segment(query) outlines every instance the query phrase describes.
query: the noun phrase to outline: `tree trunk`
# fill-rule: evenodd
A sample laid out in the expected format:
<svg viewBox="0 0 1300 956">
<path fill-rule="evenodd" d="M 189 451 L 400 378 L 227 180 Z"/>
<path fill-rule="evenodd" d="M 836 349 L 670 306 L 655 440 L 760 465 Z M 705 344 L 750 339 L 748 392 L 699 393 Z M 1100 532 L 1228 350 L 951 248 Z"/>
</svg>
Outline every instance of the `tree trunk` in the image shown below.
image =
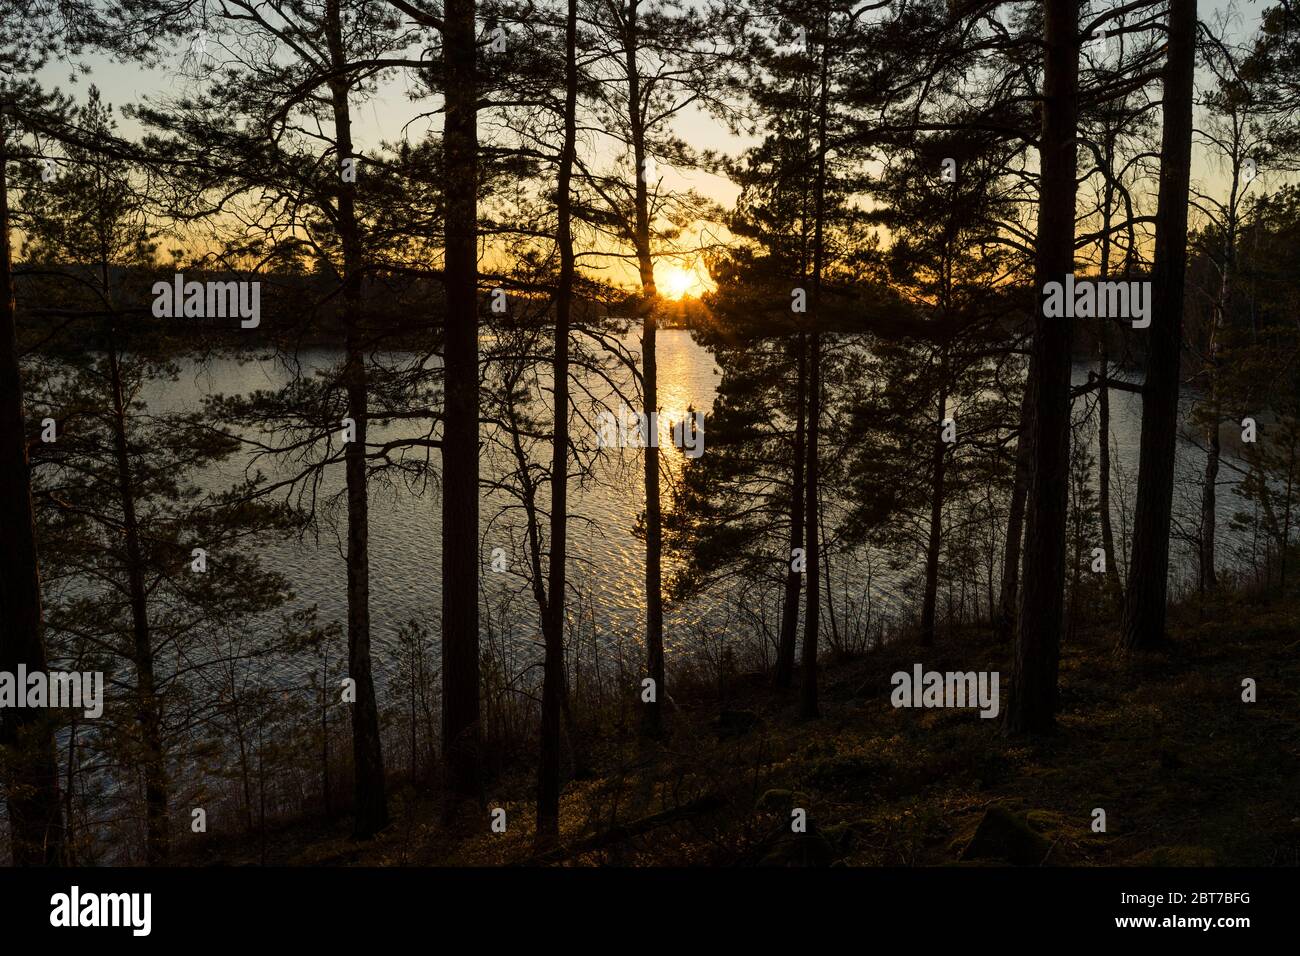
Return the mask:
<svg viewBox="0 0 1300 956">
<path fill-rule="evenodd" d="M 452 794 L 481 800 L 478 602 L 479 585 L 478 532 L 478 399 L 479 377 L 477 302 L 477 101 L 475 0 L 446 0 L 444 12 L 445 113 L 443 151 L 444 157 L 446 330 L 444 355 L 445 385 L 443 447 L 442 573 L 443 747 L 448 769 L 448 784 Z"/>
<path fill-rule="evenodd" d="M 324 656 L 321 690 L 321 728 L 322 742 L 321 749 L 322 795 L 326 819 L 332 819 L 333 815 L 329 766 L 329 715 L 330 697 L 328 657 Z"/>
<path fill-rule="evenodd" d="M 1105 579 L 1108 591 L 1117 599 L 1117 606 L 1122 605 L 1123 594 L 1116 557 L 1111 510 L 1110 484 L 1111 464 L 1109 443 L 1110 427 L 1110 413 L 1109 390 L 1104 380 L 1109 373 L 1109 361 L 1108 347 L 1105 341 L 1107 330 L 1103 325 L 1101 332 L 1103 339 L 1099 361 L 1099 373 L 1103 380 L 1099 388 L 1098 405 L 1098 438 L 1099 444 L 1098 467 L 1098 506 L 1103 550 L 1106 564 Z"/>
<path fill-rule="evenodd" d="M 841 640 L 838 628 L 834 605 L 834 596 L 832 582 L 832 570 L 829 546 L 826 554 L 820 556 L 819 560 L 823 573 L 823 580 L 827 602 L 828 622 L 830 626 L 830 632 L 829 639 L 832 647 L 836 653 L 840 653 L 842 648 Z M 829 539 L 825 527 L 825 512 L 819 509 L 818 517 L 820 540 L 825 544 Z"/>
<path fill-rule="evenodd" d="M 136 673 L 136 713 L 141 735 L 142 753 L 141 765 L 145 786 L 146 826 L 146 862 L 150 865 L 162 864 L 169 854 L 169 838 L 167 820 L 168 789 L 161 735 L 161 709 L 155 686 L 154 659 L 147 608 L 145 578 L 127 437 L 126 408 L 116 336 L 110 328 L 108 345 L 113 423 L 114 450 L 126 550 L 126 567 L 132 622 L 133 649 L 132 658 Z"/>
<path fill-rule="evenodd" d="M 1221 456 L 1221 446 L 1217 397 L 1210 399 L 1213 407 L 1212 418 L 1206 427 L 1207 454 L 1202 486 L 1200 544 L 1199 554 L 1201 587 L 1205 592 L 1214 593 L 1218 587 L 1216 566 L 1217 480 Z"/>
<path fill-rule="evenodd" d="M 65 829 L 64 854 L 64 864 L 68 866 L 78 866 L 75 850 L 77 822 L 74 813 L 74 802 L 77 773 L 80 766 L 80 752 L 78 748 L 78 741 L 80 725 L 77 712 L 72 710 L 69 717 L 68 740 L 66 766 L 62 799 Z"/>
<path fill-rule="evenodd" d="M 1100 379 L 1098 393 L 1098 507 L 1103 551 L 1106 563 L 1105 580 L 1108 592 L 1117 607 L 1122 607 L 1123 597 L 1116 557 L 1111 513 L 1110 405 L 1108 385 L 1110 318 L 1098 318 L 1097 332 L 1099 353 L 1098 372 Z M 1104 192 L 1100 275 L 1104 280 L 1110 277 L 1112 207 L 1114 188 L 1108 180 Z M 1108 125 L 1106 133 L 1105 159 L 1109 175 L 1113 168 L 1115 134 Z"/>
<path fill-rule="evenodd" d="M 797 638 L 800 592 L 804 573 L 791 568 L 794 550 L 802 547 L 804 536 L 805 400 L 807 384 L 807 358 L 805 333 L 799 332 L 797 348 L 797 383 L 792 481 L 790 503 L 790 548 L 775 678 L 775 686 L 786 690 L 792 686 Z"/>
<path fill-rule="evenodd" d="M 567 483 L 569 398 L 568 383 L 568 344 L 574 270 L 570 188 L 576 141 L 577 66 L 576 61 L 577 0 L 568 0 L 565 47 L 566 53 L 564 138 L 558 172 L 557 237 L 560 259 L 559 287 L 557 291 L 553 364 L 554 421 L 552 442 L 549 580 L 545 622 L 545 653 L 536 831 L 538 847 L 557 841 L 559 834 L 560 753 L 561 703 L 566 694 L 563 645 L 565 614 L 567 522 Z"/>
<path fill-rule="evenodd" d="M 1279 595 L 1285 598 L 1289 543 L 1289 533 L 1292 520 L 1292 512 L 1297 456 L 1297 443 L 1292 439 L 1289 444 L 1288 452 L 1287 473 L 1283 506 L 1279 553 Z"/>
<path fill-rule="evenodd" d="M 1069 598 L 1065 619 L 1065 641 L 1071 643 L 1075 642 L 1078 632 L 1079 593 L 1083 566 L 1086 560 L 1084 556 L 1086 543 L 1084 539 L 1085 514 L 1080 506 L 1081 483 L 1072 482 L 1074 492 L 1070 515 L 1073 521 L 1072 536 L 1073 551 L 1070 574 Z"/>
<path fill-rule="evenodd" d="M 17 348 L 6 167 L 8 157 L 4 105 L 0 102 L 0 543 L 0 670 L 15 674 L 20 664 L 29 672 L 45 672 L 47 664 L 43 640 L 40 582 L 25 430 L 22 388 Z M 7 708 L 0 713 L 0 743 L 4 748 L 12 860 L 15 865 L 56 865 L 62 861 L 64 836 L 52 726 L 47 711 L 27 708 Z"/>
<path fill-rule="evenodd" d="M 338 169 L 339 180 L 338 225 L 344 258 L 342 295 L 346 342 L 344 377 L 348 416 L 354 422 L 355 436 L 345 449 L 347 512 L 347 625 L 349 656 L 349 676 L 355 682 L 356 699 L 352 706 L 354 774 L 354 837 L 371 837 L 388 824 L 383 757 L 371 662 L 368 538 L 368 493 L 366 451 L 368 424 L 368 388 L 363 343 L 361 282 L 364 265 L 360 230 L 355 213 L 355 184 L 344 181 Z M 342 79 L 330 83 L 337 146 L 340 161 L 352 157 L 348 87 Z M 329 0 L 327 8 L 330 55 L 336 70 L 346 62 L 338 0 Z"/>
<path fill-rule="evenodd" d="M 1212 322 L 1207 350 L 1207 368 L 1210 380 L 1209 416 L 1206 429 L 1207 457 L 1202 484 L 1201 529 L 1199 556 L 1201 586 L 1203 591 L 1212 593 L 1218 590 L 1217 569 L 1217 480 L 1221 459 L 1220 425 L 1223 414 L 1220 393 L 1219 332 L 1226 327 L 1232 290 L 1232 278 L 1235 265 L 1235 243 L 1238 227 L 1237 200 L 1240 163 L 1234 163 L 1234 173 L 1228 220 L 1224 228 L 1224 255 L 1219 292 L 1212 314 Z"/>
<path fill-rule="evenodd" d="M 1029 424 L 1032 413 L 1032 389 L 1027 376 L 1022 397 L 1019 435 L 1015 454 L 1013 482 L 1010 498 L 1000 588 L 998 617 L 995 627 L 996 638 L 1001 642 L 1010 641 L 1014 636 L 1018 606 L 1020 563 L 1022 545 L 1025 508 L 1028 486 L 1031 456 Z"/>
<path fill-rule="evenodd" d="M 626 21 L 625 66 L 628 85 L 628 115 L 636 177 L 634 196 L 634 242 L 642 291 L 639 306 L 643 314 L 642 351 L 642 373 L 644 408 L 647 417 L 657 412 L 656 304 L 657 293 L 650 239 L 649 194 L 646 169 L 645 123 L 637 53 L 639 48 L 638 15 L 640 0 L 628 0 Z M 644 705 L 642 731 L 648 736 L 657 736 L 663 732 L 662 705 L 666 691 L 663 640 L 662 574 L 662 511 L 660 499 L 660 464 L 657 433 L 651 433 L 645 449 L 644 469 L 646 559 L 646 634 L 647 676 L 654 681 L 654 699 Z"/>
<path fill-rule="evenodd" d="M 801 664 L 800 715 L 805 718 L 819 717 L 817 677 L 818 629 L 820 599 L 818 545 L 819 422 L 821 409 L 821 345 L 819 317 L 822 275 L 824 264 L 824 235 L 829 69 L 829 13 L 823 20 L 818 113 L 818 146 L 816 171 L 812 285 L 809 298 L 811 325 L 809 367 L 808 425 L 806 455 L 805 517 L 805 543 L 806 555 L 804 635 Z"/>
<path fill-rule="evenodd" d="M 946 466 L 946 444 L 943 439 L 943 423 L 946 413 L 947 389 L 946 380 L 947 364 L 945 359 L 940 370 L 941 383 L 938 404 L 939 425 L 932 446 L 932 485 L 930 521 L 926 553 L 926 566 L 920 638 L 920 646 L 932 646 L 934 642 L 939 562 L 940 558 L 944 490 Z"/>
<path fill-rule="evenodd" d="M 1130 564 L 1121 648 L 1128 651 L 1158 647 L 1164 642 L 1171 515 L 1178 412 L 1191 147 L 1193 93 L 1197 21 L 1196 0 L 1170 0 L 1168 52 L 1163 85 L 1162 156 L 1152 276 L 1152 321 L 1149 332 L 1132 560 Z"/>
<path fill-rule="evenodd" d="M 417 714 L 416 677 L 414 661 L 412 661 L 409 688 L 409 777 L 413 786 L 417 781 Z"/>
<path fill-rule="evenodd" d="M 1071 319 L 1044 317 L 1041 298 L 1034 323 L 1029 379 L 1031 451 L 1023 561 L 1023 583 L 1015 649 L 1013 692 L 1007 714 L 1007 731 L 1014 734 L 1049 731 L 1054 724 L 1063 604 L 1066 515 L 1068 500 L 1070 411 Z M 1041 173 L 1035 280 L 1041 296 L 1048 282 L 1062 282 L 1073 269 L 1077 149 L 1078 0 L 1045 0 L 1044 76 L 1040 157 Z"/>
</svg>

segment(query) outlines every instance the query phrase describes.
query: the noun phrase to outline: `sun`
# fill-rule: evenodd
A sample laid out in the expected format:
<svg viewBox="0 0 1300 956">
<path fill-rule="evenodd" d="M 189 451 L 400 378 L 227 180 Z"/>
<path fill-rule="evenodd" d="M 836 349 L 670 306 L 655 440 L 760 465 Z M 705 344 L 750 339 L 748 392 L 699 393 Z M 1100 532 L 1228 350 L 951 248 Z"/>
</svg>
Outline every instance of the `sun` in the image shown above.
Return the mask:
<svg viewBox="0 0 1300 956">
<path fill-rule="evenodd" d="M 657 269 L 656 284 L 660 295 L 671 300 L 679 300 L 688 295 L 695 297 L 706 291 L 708 287 L 704 279 L 695 268 L 685 268 L 675 265 L 662 265 Z"/>
</svg>

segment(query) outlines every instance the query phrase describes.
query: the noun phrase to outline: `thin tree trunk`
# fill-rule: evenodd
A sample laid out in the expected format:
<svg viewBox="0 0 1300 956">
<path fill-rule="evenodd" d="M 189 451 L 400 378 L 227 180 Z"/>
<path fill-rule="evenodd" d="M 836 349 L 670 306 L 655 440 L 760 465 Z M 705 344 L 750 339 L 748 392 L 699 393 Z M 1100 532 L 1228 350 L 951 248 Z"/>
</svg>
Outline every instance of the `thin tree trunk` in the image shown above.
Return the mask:
<svg viewBox="0 0 1300 956">
<path fill-rule="evenodd" d="M 78 866 L 75 850 L 76 823 L 74 817 L 74 804 L 76 776 L 79 765 L 79 756 L 78 741 L 80 725 L 77 713 L 74 709 L 69 716 L 68 741 L 66 771 L 64 776 L 63 809 L 65 827 L 64 862 L 67 866 Z"/>
<path fill-rule="evenodd" d="M 8 158 L 4 103 L 0 103 L 0 543 L 0 671 L 15 673 L 22 664 L 28 672 L 45 672 L 47 664 L 43 640 L 40 582 L 25 430 L 22 387 L 17 347 L 6 166 Z M 64 835 L 52 725 L 47 711 L 29 708 L 7 708 L 0 712 L 0 744 L 4 749 L 12 860 L 15 865 L 55 865 L 62 861 Z"/>
<path fill-rule="evenodd" d="M 568 384 L 569 364 L 568 345 L 574 269 L 570 190 L 576 140 L 577 65 L 576 60 L 577 0 L 568 0 L 565 47 L 566 53 L 564 136 L 558 172 L 557 237 L 560 259 L 559 287 L 557 291 L 553 363 L 552 367 L 554 410 L 551 475 L 550 551 L 548 570 L 548 601 L 545 610 L 545 653 L 536 829 L 538 848 L 557 841 L 559 832 L 561 704 L 566 694 L 563 644 L 565 615 L 567 522 L 567 486 L 569 393 Z"/>
<path fill-rule="evenodd" d="M 985 554 L 985 579 L 987 596 L 988 616 L 988 621 L 992 626 L 996 626 L 997 609 L 994 588 L 996 560 L 998 549 L 997 537 L 998 533 L 996 514 L 990 498 L 986 498 L 986 505 L 990 520 L 988 543 Z M 992 491 L 991 485 L 985 493 L 987 494 Z"/>
<path fill-rule="evenodd" d="M 998 615 L 994 631 L 999 642 L 1007 642 L 1013 639 L 1018 608 L 1020 563 L 1023 534 L 1025 507 L 1028 489 L 1031 454 L 1029 424 L 1032 413 L 1033 390 L 1027 377 L 1023 392 L 1020 413 L 1020 430 L 1015 454 L 1013 482 L 1011 491 L 998 604 Z"/>
<path fill-rule="evenodd" d="M 246 832 L 251 834 L 253 827 L 253 809 L 251 789 L 251 772 L 247 741 L 240 706 L 240 700 L 235 687 L 234 674 L 231 672 L 229 689 L 231 705 L 231 725 L 234 730 L 240 764 Z"/>
<path fill-rule="evenodd" d="M 800 713 L 805 719 L 819 716 L 817 669 L 819 610 L 820 600 L 818 538 L 819 423 L 821 411 L 821 356 L 820 311 L 821 283 L 824 261 L 824 235 L 829 69 L 829 13 L 823 19 L 821 43 L 820 86 L 818 109 L 818 145 L 816 172 L 812 285 L 809 298 L 811 331 L 810 336 L 808 422 L 806 456 L 805 518 L 806 580 L 803 648 L 801 664 Z"/>
<path fill-rule="evenodd" d="M 141 735 L 142 751 L 141 768 L 144 774 L 146 817 L 146 863 L 154 866 L 166 860 L 169 850 L 167 819 L 168 789 L 161 737 L 161 713 L 155 685 L 154 660 L 147 606 L 145 579 L 126 428 L 126 406 L 115 332 L 110 329 L 108 346 L 113 423 L 114 451 L 126 551 L 126 567 L 132 622 L 133 651 L 132 658 L 136 673 L 136 713 Z"/>
<path fill-rule="evenodd" d="M 1204 591 L 1212 593 L 1218 590 L 1217 567 L 1217 478 L 1221 461 L 1220 425 L 1222 417 L 1220 392 L 1219 333 L 1226 326 L 1228 309 L 1232 291 L 1232 276 L 1235 265 L 1235 240 L 1238 227 L 1237 218 L 1238 164 L 1234 164 L 1234 173 L 1229 218 L 1225 225 L 1224 256 L 1219 293 L 1212 314 L 1212 323 L 1207 351 L 1207 363 L 1210 380 L 1209 419 L 1206 426 L 1207 458 L 1203 476 L 1201 508 L 1200 573 L 1201 586 Z"/>
<path fill-rule="evenodd" d="M 330 820 L 333 816 L 329 767 L 329 733 L 328 718 L 329 696 L 329 676 L 328 659 L 326 655 L 324 662 L 321 690 L 321 726 L 322 740 L 321 755 L 323 804 L 326 818 Z"/>
<path fill-rule="evenodd" d="M 442 567 L 443 748 L 448 770 L 448 784 L 453 795 L 481 800 L 478 602 L 479 585 L 478 534 L 478 401 L 479 375 L 477 301 L 477 100 L 475 0 L 446 0 L 444 7 L 444 77 L 445 83 L 444 164 L 446 296 L 445 379 L 443 454 Z"/>
<path fill-rule="evenodd" d="M 799 597 L 804 573 L 792 568 L 794 550 L 803 547 L 804 532 L 805 406 L 807 383 L 807 358 L 805 333 L 799 332 L 797 348 L 797 384 L 793 456 L 793 470 L 790 503 L 790 554 L 787 573 L 776 669 L 774 683 L 778 688 L 787 689 L 792 686 L 794 669 L 799 611 Z"/>
<path fill-rule="evenodd" d="M 409 737 L 410 756 L 409 761 L 410 770 L 409 774 L 412 784 L 416 784 L 417 776 L 417 710 L 416 687 L 416 677 L 414 660 L 411 664 L 409 711 L 410 728 Z"/>
<path fill-rule="evenodd" d="M 1054 725 L 1063 605 L 1066 516 L 1068 500 L 1070 414 L 1071 319 L 1044 317 L 1041 298 L 1035 319 L 1029 379 L 1031 416 L 1029 427 L 1032 451 L 1028 490 L 1020 609 L 1015 649 L 1013 692 L 1007 714 L 1007 731 L 1013 734 L 1049 731 Z M 1035 280 L 1041 295 L 1049 281 L 1062 282 L 1073 267 L 1077 150 L 1078 0 L 1046 0 L 1044 74 L 1040 159 L 1041 173 Z"/>
<path fill-rule="evenodd" d="M 1284 597 L 1288 562 L 1289 534 L 1291 524 L 1297 456 L 1297 444 L 1292 440 L 1289 449 L 1289 455 L 1286 488 L 1284 500 L 1283 517 L 1279 555 L 1279 594 Z"/>
<path fill-rule="evenodd" d="M 1203 591 L 1214 593 L 1218 588 L 1216 561 L 1217 503 L 1217 477 L 1220 465 L 1221 452 L 1218 403 L 1217 394 L 1211 397 L 1212 417 L 1206 428 L 1207 454 L 1203 477 L 1201 502 L 1200 580 Z M 1217 391 L 1217 382 L 1212 387 Z"/>
<path fill-rule="evenodd" d="M 343 301 L 346 355 L 343 375 L 349 416 L 355 425 L 355 436 L 345 449 L 347 512 L 347 623 L 349 654 L 349 676 L 355 682 L 356 699 L 352 706 L 354 773 L 354 837 L 369 838 L 388 824 L 383 757 L 371 662 L 368 537 L 368 491 L 366 453 L 368 426 L 368 388 L 362 333 L 362 271 L 364 267 L 361 234 L 355 211 L 355 185 L 339 176 L 338 223 L 343 252 Z M 347 83 L 337 79 L 330 84 L 336 139 L 340 160 L 353 157 Z M 335 70 L 345 63 L 339 0 L 327 0 L 328 41 Z"/>
<path fill-rule="evenodd" d="M 640 0 L 628 0 L 626 21 L 625 66 L 628 85 L 628 115 L 636 177 L 634 196 L 634 241 L 641 287 L 640 308 L 643 314 L 642 349 L 642 376 L 645 414 L 651 417 L 657 410 L 657 366 L 656 345 L 657 323 L 657 291 L 650 241 L 649 194 L 646 169 L 645 121 L 637 53 L 640 44 L 638 20 Z M 657 434 L 650 434 L 645 451 L 644 466 L 646 560 L 646 634 L 647 676 L 654 681 L 654 699 L 644 705 L 642 731 L 648 736 L 657 736 L 663 732 L 662 703 L 666 694 L 663 640 L 662 572 L 662 511 L 660 499 L 660 464 Z"/>
<path fill-rule="evenodd" d="M 1152 277 L 1152 320 L 1149 333 L 1134 535 L 1121 648 L 1128 651 L 1158 647 L 1164 642 L 1172 501 L 1180 377 L 1194 77 L 1197 19 L 1196 0 L 1170 0 L 1167 59 L 1164 76 L 1161 168 Z"/>
<path fill-rule="evenodd" d="M 1123 594 L 1116 557 L 1111 510 L 1111 463 L 1109 442 L 1110 430 L 1110 411 L 1109 390 L 1104 381 L 1109 372 L 1109 362 L 1108 347 L 1105 341 L 1106 330 L 1102 329 L 1103 340 L 1099 362 L 1099 373 L 1102 377 L 1098 400 L 1098 439 L 1099 443 L 1098 466 L 1098 504 L 1103 550 L 1106 564 L 1105 579 L 1109 591 L 1117 600 L 1117 606 L 1122 604 Z"/>
<path fill-rule="evenodd" d="M 1065 642 L 1074 643 L 1078 633 L 1079 594 L 1084 560 L 1084 523 L 1085 515 L 1080 507 L 1079 496 L 1079 483 L 1072 482 L 1074 492 L 1071 504 L 1073 549 L 1071 565 L 1068 608 L 1066 614 Z"/>
<path fill-rule="evenodd" d="M 1104 579 L 1109 593 L 1116 602 L 1117 607 L 1122 606 L 1123 597 L 1115 551 L 1111 512 L 1110 403 L 1108 383 L 1110 318 L 1098 318 L 1098 373 L 1100 377 L 1098 393 L 1098 506 L 1103 552 L 1106 564 Z M 1104 194 L 1100 273 L 1103 279 L 1110 279 L 1112 205 L 1114 188 L 1108 179 Z M 1105 153 L 1108 173 L 1113 168 L 1114 134 L 1108 127 Z"/>
<path fill-rule="evenodd" d="M 363 358 L 355 330 L 348 330 L 345 375 L 349 415 L 355 422 L 356 434 L 345 453 L 348 519 L 348 538 L 347 545 L 349 676 L 356 682 L 356 701 L 352 705 L 355 815 L 354 832 L 358 838 L 370 837 L 388 824 L 385 788 L 385 777 L 371 662 L 370 638 L 368 537 L 368 495 L 365 458 L 367 391 Z"/>
<path fill-rule="evenodd" d="M 945 358 L 940 371 L 941 386 L 938 401 L 939 426 L 933 441 L 931 466 L 932 480 L 930 519 L 926 555 L 926 565 L 920 638 L 920 646 L 932 646 L 935 639 L 935 628 L 938 576 L 941 545 L 943 504 L 946 466 L 946 444 L 943 439 L 943 421 L 946 415 L 947 391 L 947 364 Z"/>
<path fill-rule="evenodd" d="M 832 570 L 830 556 L 828 547 L 826 554 L 822 555 L 819 563 L 822 568 L 827 600 L 828 623 L 830 624 L 830 640 L 832 648 L 839 654 L 842 647 L 834 605 L 834 596 L 832 584 Z M 820 510 L 818 516 L 820 538 L 823 543 L 829 540 L 825 530 L 825 510 Z"/>
</svg>

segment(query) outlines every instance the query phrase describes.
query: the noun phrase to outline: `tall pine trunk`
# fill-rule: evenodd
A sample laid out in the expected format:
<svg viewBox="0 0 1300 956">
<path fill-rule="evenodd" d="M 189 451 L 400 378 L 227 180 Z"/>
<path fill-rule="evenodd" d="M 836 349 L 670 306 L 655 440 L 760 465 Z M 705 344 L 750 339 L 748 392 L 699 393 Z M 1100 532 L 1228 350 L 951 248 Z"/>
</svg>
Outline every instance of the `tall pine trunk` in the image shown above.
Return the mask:
<svg viewBox="0 0 1300 956">
<path fill-rule="evenodd" d="M 354 835 L 360 839 L 372 836 L 388 824 L 383 757 L 371 661 L 368 537 L 368 492 L 366 454 L 368 426 L 368 388 L 363 343 L 361 282 L 364 264 L 360 229 L 355 212 L 355 184 L 343 180 L 340 170 L 337 214 L 343 254 L 343 302 L 346 352 L 344 369 L 347 415 L 354 422 L 355 436 L 345 449 L 347 516 L 347 628 L 350 678 L 355 682 L 356 699 L 352 706 L 352 729 L 354 768 Z M 339 161 L 353 157 L 347 83 L 336 79 L 330 85 Z M 328 0 L 328 38 L 332 65 L 337 71 L 346 63 L 338 0 Z"/>
<path fill-rule="evenodd" d="M 805 400 L 807 384 L 807 350 L 805 333 L 799 332 L 797 339 L 797 382 L 794 445 L 792 455 L 792 479 L 790 499 L 790 549 L 774 685 L 787 690 L 792 686 L 797 638 L 800 590 L 802 585 L 803 573 L 793 568 L 794 550 L 804 546 L 805 447 Z"/>
<path fill-rule="evenodd" d="M 0 543 L 0 671 L 15 673 L 20 664 L 29 672 L 45 672 L 47 664 L 43 641 L 41 596 L 15 320 L 6 164 L 8 159 L 5 104 L 0 101 Z M 53 733 L 47 710 L 27 708 L 7 708 L 0 712 L 0 745 L 5 748 L 4 760 L 12 858 L 14 865 L 55 865 L 62 860 L 64 835 Z"/>
<path fill-rule="evenodd" d="M 813 719 L 819 715 L 817 662 L 820 595 L 818 538 L 819 429 L 821 409 L 821 344 L 820 321 L 821 284 L 824 265 L 824 237 L 829 69 L 829 13 L 822 24 L 820 75 L 817 122 L 818 126 L 818 144 L 815 187 L 812 286 L 809 297 L 811 323 L 809 369 L 808 420 L 806 450 L 805 523 L 805 555 L 806 559 L 804 633 L 801 664 L 800 716 Z"/>
<path fill-rule="evenodd" d="M 1130 564 L 1121 647 L 1127 651 L 1159 647 L 1164 641 L 1170 532 L 1178 411 L 1188 211 L 1196 30 L 1197 26 L 1196 0 L 1170 0 L 1168 27 L 1168 50 L 1164 73 L 1161 166 L 1152 276 L 1151 320 L 1147 352 L 1137 498 L 1134 523 L 1133 554 Z"/>
<path fill-rule="evenodd" d="M 1007 714 L 1007 730 L 1013 734 L 1049 731 L 1054 725 L 1063 605 L 1066 518 L 1069 474 L 1071 319 L 1043 316 L 1042 297 L 1035 316 L 1028 386 L 1030 390 L 1030 462 L 1020 607 L 1013 668 L 1013 692 Z M 1036 285 L 1041 296 L 1048 282 L 1062 282 L 1073 267 L 1077 156 L 1078 0 L 1046 0 L 1043 101 L 1040 152 L 1040 194 L 1036 248 Z"/>
<path fill-rule="evenodd" d="M 576 61 L 577 0 L 567 0 L 564 137 L 558 172 L 557 237 L 560 259 L 560 271 L 556 302 L 554 352 L 552 364 L 554 412 L 552 443 L 549 578 L 544 634 L 545 653 L 537 807 L 537 838 L 540 845 L 555 841 L 559 834 L 560 750 L 561 703 L 565 695 L 564 640 L 566 578 L 568 425 L 569 407 L 568 368 L 569 364 L 568 345 L 574 276 L 574 252 L 571 225 L 571 181 L 576 145 L 577 66 Z"/>
<path fill-rule="evenodd" d="M 448 770 L 448 784 L 452 794 L 481 800 L 478 602 L 479 584 L 478 533 L 478 399 L 479 377 L 477 302 L 477 98 L 475 0 L 447 0 L 444 7 L 443 43 L 445 95 L 443 154 L 444 166 L 446 327 L 444 357 L 443 497 L 442 514 L 442 578 L 443 748 Z"/>
<path fill-rule="evenodd" d="M 1206 429 L 1207 456 L 1202 485 L 1201 516 L 1201 537 L 1199 554 L 1201 588 L 1207 593 L 1218 590 L 1216 537 L 1217 531 L 1217 482 L 1222 454 L 1220 428 L 1223 413 L 1220 386 L 1220 361 L 1219 354 L 1220 332 L 1226 328 L 1236 254 L 1239 163 L 1235 163 L 1228 221 L 1225 225 L 1224 254 L 1219 292 L 1212 314 L 1212 323 L 1207 351 L 1207 367 L 1210 379 L 1209 413 Z"/>
<path fill-rule="evenodd" d="M 646 167 L 645 116 L 637 55 L 640 43 L 638 19 L 640 0 L 629 0 L 626 10 L 625 70 L 628 87 L 628 118 L 632 141 L 635 174 L 633 238 L 641 288 L 639 307 L 642 312 L 642 375 L 644 410 L 648 417 L 657 411 L 657 290 L 650 239 L 649 190 Z M 662 511 L 660 499 L 660 461 L 657 434 L 651 434 L 644 450 L 646 632 L 647 675 L 654 683 L 654 696 L 644 706 L 642 732 L 650 737 L 663 732 L 662 704 L 666 694 L 663 637 L 662 572 Z"/>
<path fill-rule="evenodd" d="M 108 345 L 115 462 L 123 517 L 123 533 L 126 550 L 126 567 L 132 624 L 132 659 L 136 673 L 135 702 L 142 747 L 141 767 L 144 775 L 146 819 L 146 861 L 150 866 L 164 862 L 169 852 L 168 813 L 168 789 L 161 735 L 161 709 L 155 685 L 154 658 L 147 605 L 145 578 L 127 434 L 126 407 L 118 347 L 114 330 L 110 329 Z"/>
<path fill-rule="evenodd" d="M 1098 393 L 1098 509 L 1104 558 L 1106 563 L 1105 582 L 1116 607 L 1122 606 L 1122 590 L 1116 558 L 1111 510 L 1110 397 L 1108 378 L 1110 371 L 1109 354 L 1110 318 L 1099 318 L 1097 327 L 1099 388 Z M 1112 243 L 1111 236 L 1114 188 L 1108 179 L 1104 192 L 1100 272 L 1102 279 L 1109 280 Z M 1115 135 L 1108 125 L 1106 133 L 1105 160 L 1108 173 L 1113 167 Z"/>
</svg>

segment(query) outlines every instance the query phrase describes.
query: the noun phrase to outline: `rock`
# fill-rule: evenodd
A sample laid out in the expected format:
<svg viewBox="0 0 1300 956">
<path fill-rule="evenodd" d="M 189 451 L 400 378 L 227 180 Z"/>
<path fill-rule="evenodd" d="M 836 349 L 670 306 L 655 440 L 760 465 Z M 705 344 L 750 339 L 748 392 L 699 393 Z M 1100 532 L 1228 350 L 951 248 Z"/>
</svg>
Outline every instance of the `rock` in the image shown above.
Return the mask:
<svg viewBox="0 0 1300 956">
<path fill-rule="evenodd" d="M 1003 860 L 1017 865 L 1034 866 L 1040 865 L 1046 857 L 1051 845 L 1043 836 L 1033 830 L 1022 816 L 1014 814 L 1002 806 L 993 806 L 988 809 L 961 856 L 962 861 L 983 860 Z"/>
</svg>

